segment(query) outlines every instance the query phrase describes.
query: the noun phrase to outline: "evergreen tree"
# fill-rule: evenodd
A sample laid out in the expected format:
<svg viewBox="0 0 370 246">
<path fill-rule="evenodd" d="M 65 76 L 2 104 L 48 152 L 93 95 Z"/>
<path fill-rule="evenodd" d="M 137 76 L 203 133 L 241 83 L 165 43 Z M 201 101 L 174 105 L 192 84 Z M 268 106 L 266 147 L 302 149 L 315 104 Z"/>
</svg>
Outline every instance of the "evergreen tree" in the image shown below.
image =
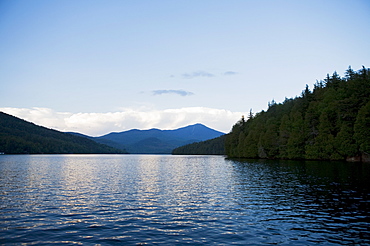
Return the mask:
<svg viewBox="0 0 370 246">
<path fill-rule="evenodd" d="M 354 127 L 354 132 L 355 130 L 354 137 L 356 141 L 356 142 L 359 146 L 359 150 L 368 154 L 370 153 L 370 100 L 368 103 L 359 110 L 357 118 Z"/>
<path fill-rule="evenodd" d="M 354 138 L 354 130 L 352 124 L 344 123 L 344 125 L 343 123 L 339 132 L 335 138 L 334 145 L 335 148 L 337 153 L 344 159 L 358 155 L 358 144 L 356 144 L 356 142 Z"/>
<path fill-rule="evenodd" d="M 291 123 L 288 115 L 286 114 L 282 117 L 279 129 L 279 157 L 282 158 L 288 158 L 287 144 L 291 134 Z"/>
<path fill-rule="evenodd" d="M 304 151 L 305 143 L 305 134 L 304 130 L 305 130 L 303 117 L 302 117 L 301 113 L 297 111 L 298 112 L 293 112 L 291 118 L 292 118 L 291 122 L 291 127 L 290 136 L 287 143 L 286 152 L 286 157 L 289 159 L 302 159 L 305 153 Z"/>
<path fill-rule="evenodd" d="M 228 135 L 226 139 L 225 151 L 229 157 L 265 158 L 313 159 L 328 160 L 343 160 L 370 152 L 370 69 L 363 68 L 356 72 L 349 67 L 343 79 L 335 71 L 332 76 L 328 75 L 323 81 L 317 81 L 312 92 L 307 87 L 302 91 L 301 96 L 293 99 L 287 99 L 281 104 L 277 104 L 274 100 L 268 104 L 268 110 L 256 114 L 252 117 L 248 117 L 248 121 L 239 121 Z"/>
</svg>

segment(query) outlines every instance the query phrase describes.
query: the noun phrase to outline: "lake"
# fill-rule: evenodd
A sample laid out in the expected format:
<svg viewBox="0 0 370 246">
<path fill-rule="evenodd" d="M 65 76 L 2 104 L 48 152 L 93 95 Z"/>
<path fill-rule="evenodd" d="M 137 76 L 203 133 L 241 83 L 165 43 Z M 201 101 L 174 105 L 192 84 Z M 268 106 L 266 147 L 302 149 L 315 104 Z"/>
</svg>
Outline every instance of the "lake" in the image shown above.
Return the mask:
<svg viewBox="0 0 370 246">
<path fill-rule="evenodd" d="M 221 156 L 126 155 L 0 155 L 0 245 L 70 245 L 74 244 L 93 245 L 257 245 L 277 244 L 282 245 L 365 245 L 370 243 L 370 164 L 333 162 L 245 160 L 228 160 Z"/>
</svg>

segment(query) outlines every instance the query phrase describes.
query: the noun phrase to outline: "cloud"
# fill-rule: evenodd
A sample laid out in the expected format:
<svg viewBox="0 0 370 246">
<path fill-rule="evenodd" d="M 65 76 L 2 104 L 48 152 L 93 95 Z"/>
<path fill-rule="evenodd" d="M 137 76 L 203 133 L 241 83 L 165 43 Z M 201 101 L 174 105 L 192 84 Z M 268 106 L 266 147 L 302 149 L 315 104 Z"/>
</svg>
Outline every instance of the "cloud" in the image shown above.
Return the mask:
<svg viewBox="0 0 370 246">
<path fill-rule="evenodd" d="M 213 77 L 217 76 L 213 74 L 205 71 L 197 71 L 190 73 L 186 73 L 182 74 L 182 77 L 185 79 L 191 79 L 199 77 Z M 227 71 L 221 75 L 230 76 L 238 74 L 237 72 L 233 71 Z"/>
<path fill-rule="evenodd" d="M 164 129 L 175 129 L 197 123 L 201 123 L 211 128 L 227 133 L 231 130 L 232 126 L 241 118 L 241 115 L 246 115 L 246 112 L 234 112 L 227 110 L 202 107 L 186 107 L 185 108 L 158 110 L 150 109 L 152 110 L 125 108 L 118 112 L 98 113 L 81 113 L 57 112 L 48 108 L 0 108 L 0 110 L 11 115 L 15 116 L 42 126 L 65 132 L 77 132 L 92 136 L 100 136 L 112 132 L 119 132 L 134 129 L 149 129 L 153 128 Z"/>
<path fill-rule="evenodd" d="M 188 91 L 180 90 L 155 90 L 151 92 L 153 93 L 153 95 L 171 94 L 177 94 L 181 96 L 189 96 L 195 94 L 193 93 Z"/>
<path fill-rule="evenodd" d="M 215 75 L 208 72 L 202 71 L 197 71 L 190 73 L 186 73 L 182 74 L 182 77 L 186 79 L 191 79 L 199 77 L 214 77 Z"/>
<path fill-rule="evenodd" d="M 223 74 L 229 76 L 231 75 L 235 75 L 239 73 L 232 71 L 228 71 Z"/>
</svg>

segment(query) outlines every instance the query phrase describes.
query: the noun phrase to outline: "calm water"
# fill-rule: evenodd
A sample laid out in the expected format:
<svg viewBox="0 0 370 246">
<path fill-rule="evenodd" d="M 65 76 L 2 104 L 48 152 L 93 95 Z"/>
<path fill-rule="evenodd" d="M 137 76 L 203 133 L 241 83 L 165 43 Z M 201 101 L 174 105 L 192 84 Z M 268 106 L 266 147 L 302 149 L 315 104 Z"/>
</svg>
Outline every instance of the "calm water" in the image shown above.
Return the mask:
<svg viewBox="0 0 370 246">
<path fill-rule="evenodd" d="M 2 155 L 0 161 L 0 244 L 47 245 L 51 244 L 118 245 L 228 245 L 232 244 L 247 245 L 263 244 L 296 245 L 365 245 L 370 243 L 370 165 L 326 162 L 260 161 L 236 161 L 217 156 L 124 155 L 30 155 L 12 156 Z"/>
</svg>

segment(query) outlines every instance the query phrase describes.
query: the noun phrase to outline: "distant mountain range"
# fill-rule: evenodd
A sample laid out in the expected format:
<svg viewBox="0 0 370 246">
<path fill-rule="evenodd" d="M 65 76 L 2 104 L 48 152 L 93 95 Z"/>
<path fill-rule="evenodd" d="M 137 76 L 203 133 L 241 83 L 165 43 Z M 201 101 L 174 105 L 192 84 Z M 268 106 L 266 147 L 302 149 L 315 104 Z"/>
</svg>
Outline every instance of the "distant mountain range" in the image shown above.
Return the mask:
<svg viewBox="0 0 370 246">
<path fill-rule="evenodd" d="M 125 151 L 116 149 L 109 146 L 98 143 L 85 137 L 77 136 L 43 127 L 7 114 L 0 112 L 0 153 L 11 154 L 91 154 L 126 153 Z"/>
<path fill-rule="evenodd" d="M 198 123 L 198 124 L 191 125 L 173 130 L 161 130 L 157 129 L 143 130 L 137 130 L 137 129 L 116 133 L 112 133 L 99 137 L 89 137 L 99 143 L 105 144 L 112 147 L 127 151 L 128 153 L 137 154 L 171 154 L 172 150 L 180 146 L 186 145 L 191 143 L 203 141 L 215 138 L 225 134 L 224 133 L 214 130 Z"/>
<path fill-rule="evenodd" d="M 44 153 L 53 154 L 76 153 L 121 153 L 144 154 L 171 154 L 174 149 L 184 145 L 216 138 L 225 134 L 224 133 L 211 129 L 201 124 L 197 124 L 184 127 L 174 130 L 161 130 L 157 129 L 143 130 L 132 130 L 116 133 L 112 133 L 99 137 L 93 137 L 77 133 L 66 133 L 46 128 L 4 113 L 0 111 L 0 153 L 15 154 L 40 154 Z"/>
</svg>

